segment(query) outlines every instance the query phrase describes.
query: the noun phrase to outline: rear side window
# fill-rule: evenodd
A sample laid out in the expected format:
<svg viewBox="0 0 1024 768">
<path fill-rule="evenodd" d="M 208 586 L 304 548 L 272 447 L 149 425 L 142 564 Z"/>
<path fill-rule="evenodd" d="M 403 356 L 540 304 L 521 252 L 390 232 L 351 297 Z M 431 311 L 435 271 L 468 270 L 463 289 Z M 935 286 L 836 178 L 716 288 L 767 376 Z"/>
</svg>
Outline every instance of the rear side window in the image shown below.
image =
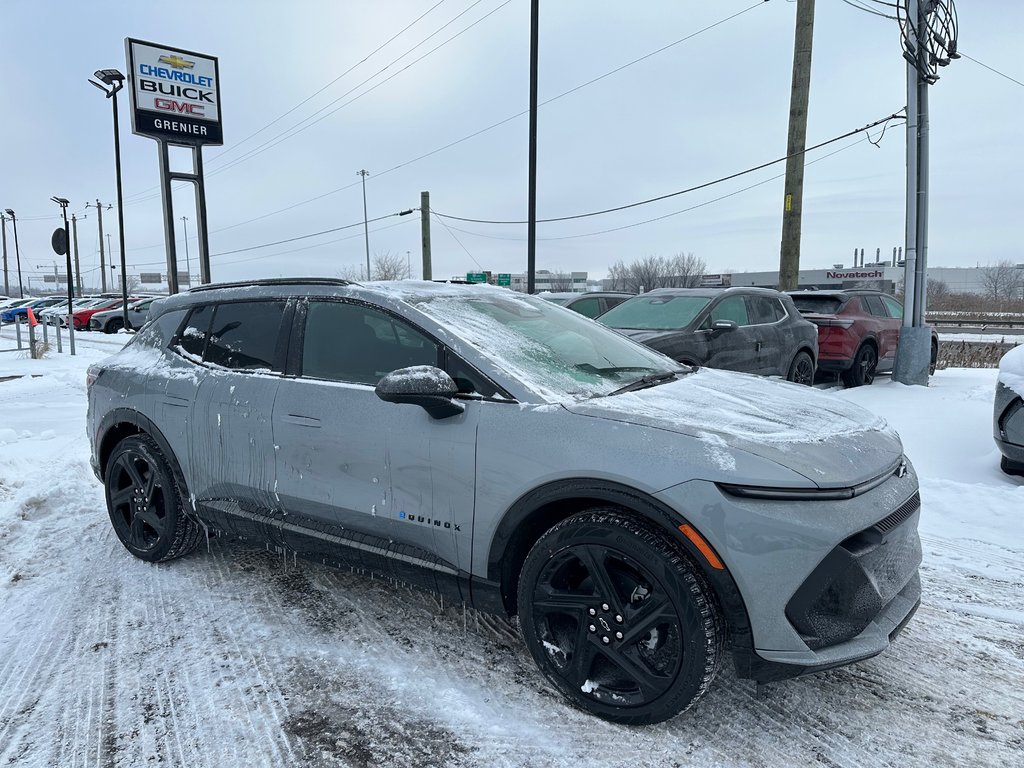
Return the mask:
<svg viewBox="0 0 1024 768">
<path fill-rule="evenodd" d="M 881 317 L 889 317 L 880 297 L 876 295 L 866 295 L 861 297 L 862 303 L 871 315 Z"/>
<path fill-rule="evenodd" d="M 883 296 L 882 300 L 888 309 L 890 315 L 894 318 L 903 318 L 903 307 L 898 301 L 888 296 Z"/>
<path fill-rule="evenodd" d="M 154 320 L 150 322 L 137 334 L 130 340 L 129 345 L 163 348 L 168 344 L 184 318 L 187 310 L 182 309 L 164 313 Z"/>
<path fill-rule="evenodd" d="M 312 301 L 308 306 L 303 343 L 302 375 L 324 379 L 374 385 L 386 374 L 397 369 L 418 365 L 438 366 L 440 349 L 437 344 L 411 326 L 379 310 L 362 305 L 338 302 Z"/>
<path fill-rule="evenodd" d="M 204 356 L 205 362 L 236 370 L 274 370 L 275 354 L 286 304 L 282 301 L 259 301 L 222 304 L 216 307 Z"/>
<path fill-rule="evenodd" d="M 596 318 L 601 312 L 600 299 L 595 297 L 591 297 L 576 301 L 571 305 L 570 309 L 590 318 Z"/>
<path fill-rule="evenodd" d="M 193 309 L 185 326 L 180 333 L 179 342 L 181 349 L 187 354 L 196 358 L 201 358 L 204 351 L 208 332 L 213 313 L 213 306 L 205 305 Z"/>
<path fill-rule="evenodd" d="M 747 296 L 747 307 L 751 324 L 770 324 L 778 321 L 783 316 L 781 306 L 777 300 L 769 297 L 761 296 Z"/>
</svg>

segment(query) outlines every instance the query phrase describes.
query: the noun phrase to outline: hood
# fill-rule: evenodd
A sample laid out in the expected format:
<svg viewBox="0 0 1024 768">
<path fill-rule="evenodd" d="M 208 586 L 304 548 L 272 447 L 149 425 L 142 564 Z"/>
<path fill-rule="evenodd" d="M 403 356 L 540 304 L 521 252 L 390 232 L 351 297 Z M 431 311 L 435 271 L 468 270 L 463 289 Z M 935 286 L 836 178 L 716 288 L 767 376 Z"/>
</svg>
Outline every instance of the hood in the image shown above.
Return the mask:
<svg viewBox="0 0 1024 768">
<path fill-rule="evenodd" d="M 880 417 L 837 396 L 813 388 L 744 374 L 704 368 L 671 382 L 635 392 L 596 398 L 565 405 L 576 414 L 647 426 L 687 435 L 706 443 L 709 454 L 731 449 L 750 453 L 797 472 L 821 488 L 847 487 L 873 479 L 894 465 L 903 453 L 898 435 Z"/>
</svg>

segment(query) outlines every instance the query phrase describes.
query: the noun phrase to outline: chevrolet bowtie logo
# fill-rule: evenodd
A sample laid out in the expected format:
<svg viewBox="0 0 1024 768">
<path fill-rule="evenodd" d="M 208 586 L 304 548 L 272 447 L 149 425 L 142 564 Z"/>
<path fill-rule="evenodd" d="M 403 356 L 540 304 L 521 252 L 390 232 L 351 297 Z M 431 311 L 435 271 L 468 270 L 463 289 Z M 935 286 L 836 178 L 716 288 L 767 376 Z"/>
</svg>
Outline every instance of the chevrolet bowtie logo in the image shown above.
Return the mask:
<svg viewBox="0 0 1024 768">
<path fill-rule="evenodd" d="M 176 69 L 191 69 L 195 67 L 195 62 L 187 60 L 177 55 L 167 56 L 162 54 L 157 61 L 168 65 Z"/>
</svg>

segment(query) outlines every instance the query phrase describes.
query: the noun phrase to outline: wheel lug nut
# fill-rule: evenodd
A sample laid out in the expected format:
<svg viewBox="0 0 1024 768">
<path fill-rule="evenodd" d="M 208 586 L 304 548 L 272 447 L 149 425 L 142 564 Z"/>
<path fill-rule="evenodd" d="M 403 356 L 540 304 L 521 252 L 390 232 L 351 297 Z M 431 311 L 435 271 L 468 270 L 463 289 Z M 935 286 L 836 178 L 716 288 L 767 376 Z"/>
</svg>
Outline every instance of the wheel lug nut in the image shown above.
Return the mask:
<svg viewBox="0 0 1024 768">
<path fill-rule="evenodd" d="M 602 642 L 605 644 L 609 644 L 610 643 L 610 639 L 606 636 L 603 636 L 602 638 Z"/>
<path fill-rule="evenodd" d="M 590 608 L 589 611 L 589 615 L 593 616 L 596 615 L 596 610 L 592 608 Z"/>
<path fill-rule="evenodd" d="M 616 615 L 615 619 L 617 623 L 622 623 L 623 621 L 623 617 L 620 615 Z"/>
<path fill-rule="evenodd" d="M 596 626 L 592 624 L 590 625 L 589 626 L 589 631 L 593 633 L 594 632 L 596 632 Z"/>
<path fill-rule="evenodd" d="M 623 633 L 621 632 L 616 632 L 616 639 L 621 640 L 623 639 Z"/>
<path fill-rule="evenodd" d="M 605 604 L 602 604 L 602 610 L 604 611 L 608 611 L 610 607 L 607 603 L 603 603 Z"/>
</svg>

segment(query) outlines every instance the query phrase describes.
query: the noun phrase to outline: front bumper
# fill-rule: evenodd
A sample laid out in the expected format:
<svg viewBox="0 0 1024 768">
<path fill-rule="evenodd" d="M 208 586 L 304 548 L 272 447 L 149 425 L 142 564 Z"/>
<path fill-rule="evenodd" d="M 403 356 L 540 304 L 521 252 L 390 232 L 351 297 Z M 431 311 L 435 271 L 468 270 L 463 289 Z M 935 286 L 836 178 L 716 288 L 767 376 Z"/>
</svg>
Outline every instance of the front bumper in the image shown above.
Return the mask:
<svg viewBox="0 0 1024 768">
<path fill-rule="evenodd" d="M 1012 390 L 1001 383 L 997 384 L 994 400 L 993 421 L 993 433 L 994 439 L 1002 455 L 1011 463 L 1024 469 L 1024 400 Z"/>
<path fill-rule="evenodd" d="M 917 526 L 919 518 L 918 483 L 911 466 L 904 477 L 891 476 L 886 482 L 854 498 L 822 501 L 762 500 L 731 497 L 711 484 L 695 481 L 665 490 L 658 496 L 683 513 L 711 544 L 735 581 L 748 615 L 752 640 L 749 647 L 733 647 L 738 675 L 761 680 L 781 679 L 858 661 L 882 653 L 915 610 L 920 598 L 918 571 L 921 555 Z"/>
</svg>

